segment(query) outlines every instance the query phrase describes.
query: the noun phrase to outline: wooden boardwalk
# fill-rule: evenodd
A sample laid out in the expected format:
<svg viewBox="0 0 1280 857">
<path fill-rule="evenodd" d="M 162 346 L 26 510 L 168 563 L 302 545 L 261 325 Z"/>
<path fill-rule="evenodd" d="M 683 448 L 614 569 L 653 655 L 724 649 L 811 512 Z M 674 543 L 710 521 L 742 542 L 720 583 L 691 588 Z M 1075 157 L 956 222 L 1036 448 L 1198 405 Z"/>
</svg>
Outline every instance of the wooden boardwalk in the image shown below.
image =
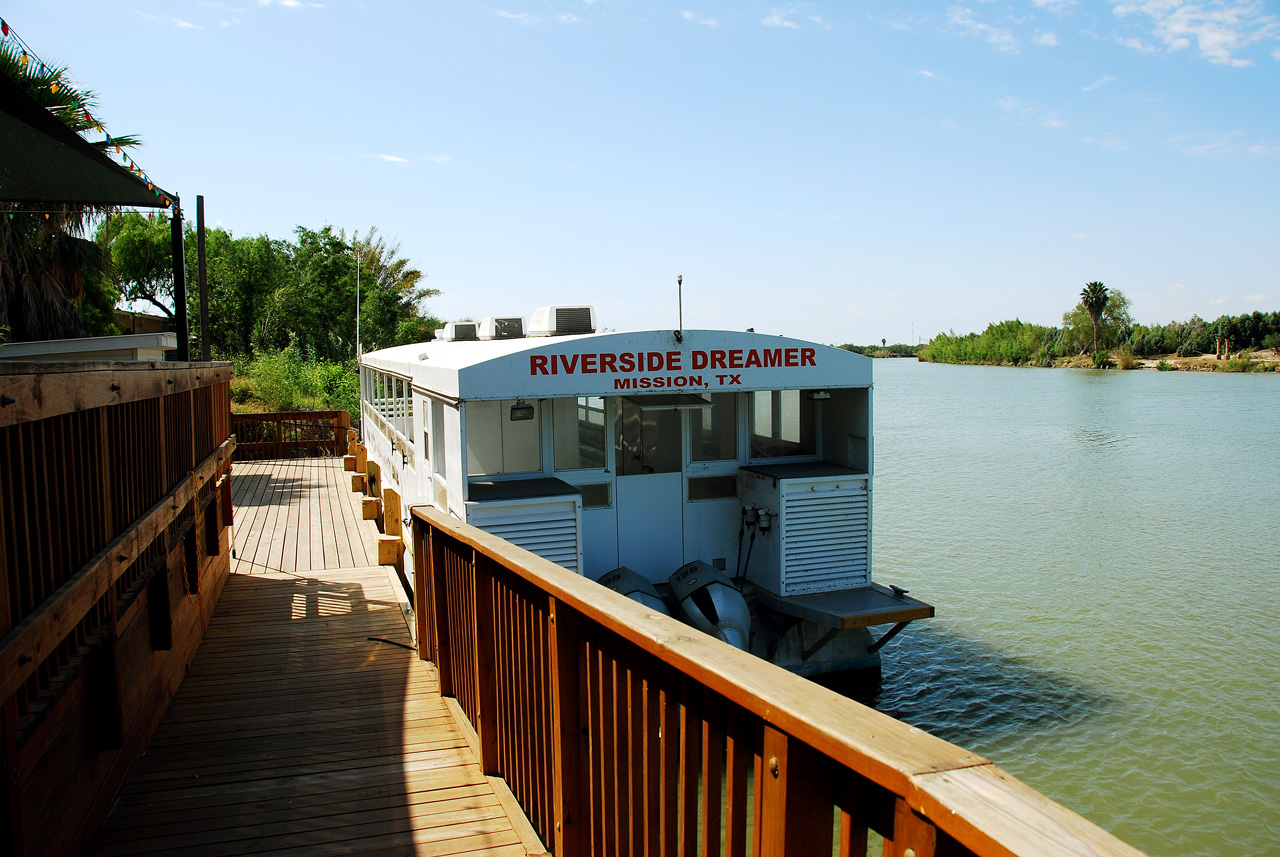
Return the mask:
<svg viewBox="0 0 1280 857">
<path fill-rule="evenodd" d="M 237 463 L 234 470 L 236 561 L 199 652 L 147 752 L 121 792 L 88 853 L 92 855 L 180 854 L 192 857 L 239 854 L 522 855 L 543 850 L 502 782 L 484 776 L 463 732 L 438 692 L 434 667 L 417 659 L 388 571 L 374 565 L 376 529 L 364 521 L 340 459 Z"/>
</svg>

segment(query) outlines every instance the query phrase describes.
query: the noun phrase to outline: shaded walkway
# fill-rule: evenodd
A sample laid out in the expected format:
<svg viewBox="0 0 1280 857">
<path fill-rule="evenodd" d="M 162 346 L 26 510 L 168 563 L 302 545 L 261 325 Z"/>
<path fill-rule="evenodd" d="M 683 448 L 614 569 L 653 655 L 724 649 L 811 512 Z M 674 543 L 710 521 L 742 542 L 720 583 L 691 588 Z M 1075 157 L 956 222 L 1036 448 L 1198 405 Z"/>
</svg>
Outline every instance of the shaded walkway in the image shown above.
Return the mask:
<svg viewBox="0 0 1280 857">
<path fill-rule="evenodd" d="M 521 855 L 541 849 L 521 814 L 513 823 L 504 807 L 505 787 L 485 777 L 438 689 L 434 667 L 416 658 L 387 570 L 375 566 L 306 568 L 302 557 L 328 562 L 326 532 L 353 557 L 373 543 L 373 524 L 358 520 L 359 495 L 329 490 L 346 476 L 338 462 L 236 464 L 237 560 L 199 652 L 145 756 L 121 792 L 88 853 L 95 855 L 178 853 L 195 857 L 251 853 L 434 855 L 461 854 Z M 283 573 L 255 560 L 260 557 L 301 570 Z M 307 519 L 307 539 L 297 522 Z M 319 544 L 319 554 L 299 548 Z"/>
</svg>

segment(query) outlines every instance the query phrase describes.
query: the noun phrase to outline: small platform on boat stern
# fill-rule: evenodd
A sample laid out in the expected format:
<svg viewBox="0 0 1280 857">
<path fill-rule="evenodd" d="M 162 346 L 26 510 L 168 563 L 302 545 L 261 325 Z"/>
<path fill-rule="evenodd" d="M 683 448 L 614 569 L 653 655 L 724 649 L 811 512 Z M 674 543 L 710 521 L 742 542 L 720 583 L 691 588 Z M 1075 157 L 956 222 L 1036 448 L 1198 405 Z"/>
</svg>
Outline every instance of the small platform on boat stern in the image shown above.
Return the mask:
<svg viewBox="0 0 1280 857">
<path fill-rule="evenodd" d="M 756 590 L 756 595 L 763 604 L 776 612 L 815 622 L 835 629 L 850 629 L 891 623 L 904 624 L 913 620 L 934 617 L 934 606 L 879 584 L 874 583 L 867 587 L 803 596 L 778 596 L 762 588 Z"/>
</svg>

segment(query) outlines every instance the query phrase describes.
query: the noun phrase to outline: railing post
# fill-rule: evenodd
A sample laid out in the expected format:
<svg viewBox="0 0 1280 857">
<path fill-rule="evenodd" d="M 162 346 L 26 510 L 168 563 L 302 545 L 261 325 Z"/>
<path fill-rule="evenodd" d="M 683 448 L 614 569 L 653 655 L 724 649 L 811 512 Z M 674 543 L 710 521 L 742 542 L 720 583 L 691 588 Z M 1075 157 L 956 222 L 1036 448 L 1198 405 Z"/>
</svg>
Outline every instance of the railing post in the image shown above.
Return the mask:
<svg viewBox="0 0 1280 857">
<path fill-rule="evenodd" d="M 494 619 L 495 569 L 497 565 L 492 559 L 472 549 L 472 560 L 475 585 L 475 629 L 476 651 L 473 663 L 476 692 L 476 721 L 474 725 L 478 738 L 480 763 L 483 773 L 490 776 L 499 773 L 498 749 L 498 704 L 495 669 L 496 633 Z"/>
<path fill-rule="evenodd" d="M 761 847 L 756 853 L 764 857 L 779 857 L 831 853 L 833 831 L 833 803 L 831 793 L 823 775 L 822 757 L 810 747 L 765 723 L 760 757 L 762 769 L 756 782 L 758 815 L 756 821 Z"/>
<path fill-rule="evenodd" d="M 894 803 L 894 828 L 892 838 L 886 837 L 884 844 L 884 857 L 934 857 L 937 843 L 937 829 L 930 821 L 912 810 L 903 797 L 897 797 Z"/>
<path fill-rule="evenodd" d="M 456 696 L 452 671 L 452 660 L 450 654 L 450 640 L 445 567 L 445 536 L 432 526 L 430 533 L 430 575 L 432 620 L 439 690 L 441 696 Z"/>
<path fill-rule="evenodd" d="M 549 611 L 551 677 L 552 683 L 551 694 L 553 785 L 553 853 L 559 857 L 574 857 L 585 852 L 586 815 L 582 803 L 582 771 L 587 755 L 582 746 L 586 739 L 581 719 L 581 683 L 583 679 L 579 647 L 580 620 L 576 612 L 551 598 Z"/>
<path fill-rule="evenodd" d="M 414 516 L 412 520 L 414 543 L 413 604 L 418 656 L 420 660 L 433 661 L 436 657 L 433 625 L 434 607 L 434 595 L 431 583 L 430 525 Z"/>
</svg>

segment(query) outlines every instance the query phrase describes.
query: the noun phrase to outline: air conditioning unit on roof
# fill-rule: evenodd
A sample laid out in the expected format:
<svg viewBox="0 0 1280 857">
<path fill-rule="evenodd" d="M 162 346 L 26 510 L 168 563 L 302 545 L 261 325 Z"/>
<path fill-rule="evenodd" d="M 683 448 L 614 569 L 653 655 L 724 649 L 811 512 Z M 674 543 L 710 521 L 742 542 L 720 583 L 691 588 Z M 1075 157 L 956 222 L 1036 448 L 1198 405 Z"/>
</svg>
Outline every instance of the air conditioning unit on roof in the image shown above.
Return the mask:
<svg viewBox="0 0 1280 857">
<path fill-rule="evenodd" d="M 482 320 L 479 327 L 479 339 L 484 340 L 494 340 L 523 338 L 525 334 L 524 319 L 521 315 L 513 317 L 488 317 Z"/>
<path fill-rule="evenodd" d="M 581 305 L 579 306 L 547 306 L 537 308 L 532 314 L 529 332 L 529 336 L 555 336 L 596 333 L 596 320 L 593 306 Z"/>
<path fill-rule="evenodd" d="M 478 339 L 478 331 L 476 322 L 449 322 L 444 327 L 437 330 L 436 339 L 443 341 L 474 341 Z"/>
</svg>

